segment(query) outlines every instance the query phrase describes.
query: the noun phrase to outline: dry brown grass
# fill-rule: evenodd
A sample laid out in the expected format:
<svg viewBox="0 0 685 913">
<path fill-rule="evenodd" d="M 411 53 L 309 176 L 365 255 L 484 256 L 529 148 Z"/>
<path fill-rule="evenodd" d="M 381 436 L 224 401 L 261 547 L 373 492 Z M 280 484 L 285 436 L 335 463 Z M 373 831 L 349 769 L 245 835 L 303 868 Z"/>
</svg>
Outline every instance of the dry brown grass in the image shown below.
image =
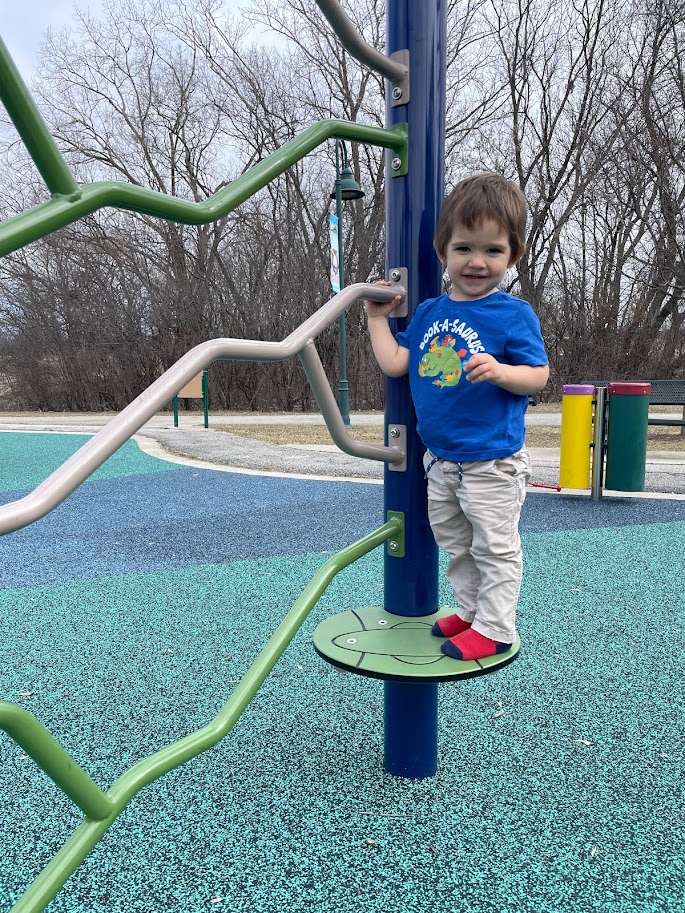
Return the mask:
<svg viewBox="0 0 685 913">
<path fill-rule="evenodd" d="M 333 443 L 327 428 L 321 425 L 304 424 L 300 425 L 290 424 L 237 424 L 223 423 L 219 425 L 212 423 L 213 430 L 228 432 L 232 434 L 279 445 L 290 444 L 329 444 Z M 380 424 L 375 426 L 363 425 L 353 427 L 350 431 L 352 437 L 363 442 L 378 443 L 383 443 L 383 428 Z"/>
<path fill-rule="evenodd" d="M 291 444 L 329 444 L 333 443 L 326 427 L 318 425 L 261 424 L 253 425 L 224 423 L 220 425 L 211 425 L 214 430 L 226 432 L 278 445 Z M 685 451 L 685 436 L 681 435 L 679 428 L 660 427 L 658 432 L 650 432 L 648 438 L 648 450 Z M 526 444 L 529 448 L 558 448 L 560 444 L 560 428 L 552 426 L 532 426 L 527 429 Z M 350 433 L 353 438 L 364 442 L 383 443 L 383 432 L 381 426 L 358 425 L 351 428 Z"/>
</svg>

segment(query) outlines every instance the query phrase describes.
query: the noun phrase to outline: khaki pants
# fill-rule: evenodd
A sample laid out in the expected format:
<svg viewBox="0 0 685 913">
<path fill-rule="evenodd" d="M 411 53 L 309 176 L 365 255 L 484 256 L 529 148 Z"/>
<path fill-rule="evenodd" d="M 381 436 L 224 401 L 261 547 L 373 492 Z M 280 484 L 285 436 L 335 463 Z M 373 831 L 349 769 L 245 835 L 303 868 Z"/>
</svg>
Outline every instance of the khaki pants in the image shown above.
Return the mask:
<svg viewBox="0 0 685 913">
<path fill-rule="evenodd" d="M 531 476 L 531 466 L 528 451 L 524 449 L 511 456 L 497 460 L 457 463 L 435 459 L 429 450 L 424 457 L 424 467 L 427 471 L 429 518 L 436 543 L 449 554 L 448 576 L 459 606 L 458 615 L 471 623 L 474 630 L 496 641 L 512 644 L 516 636 L 515 617 L 522 575 L 522 552 L 518 526 L 527 483 Z"/>
</svg>

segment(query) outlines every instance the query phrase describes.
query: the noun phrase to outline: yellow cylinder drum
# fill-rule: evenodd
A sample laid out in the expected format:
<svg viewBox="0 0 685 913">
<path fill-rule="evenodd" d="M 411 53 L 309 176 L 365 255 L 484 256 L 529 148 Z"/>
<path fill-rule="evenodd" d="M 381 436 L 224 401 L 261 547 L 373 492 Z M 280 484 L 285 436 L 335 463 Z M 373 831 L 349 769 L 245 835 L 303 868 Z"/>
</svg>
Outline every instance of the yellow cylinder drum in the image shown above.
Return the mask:
<svg viewBox="0 0 685 913">
<path fill-rule="evenodd" d="M 590 488 L 593 423 L 592 424 L 594 385 L 565 385 L 562 389 L 561 437 L 560 458 L 560 474 L 559 483 L 562 488 L 583 489 Z"/>
</svg>

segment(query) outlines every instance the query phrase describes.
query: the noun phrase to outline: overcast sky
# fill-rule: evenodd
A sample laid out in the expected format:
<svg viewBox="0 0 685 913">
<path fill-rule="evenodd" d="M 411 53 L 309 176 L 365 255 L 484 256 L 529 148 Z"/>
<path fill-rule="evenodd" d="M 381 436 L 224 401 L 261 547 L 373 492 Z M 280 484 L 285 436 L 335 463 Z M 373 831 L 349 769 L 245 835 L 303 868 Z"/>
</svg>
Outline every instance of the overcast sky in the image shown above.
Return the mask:
<svg viewBox="0 0 685 913">
<path fill-rule="evenodd" d="M 30 79 L 37 63 L 39 50 L 47 28 L 58 30 L 74 22 L 74 0 L 4 0 L 1 5 L 4 9 L 0 22 L 0 33 L 24 79 Z M 79 8 L 98 14 L 101 10 L 101 0 L 84 0 L 78 3 Z"/>
<path fill-rule="evenodd" d="M 0 0 L 0 33 L 25 81 L 29 81 L 37 64 L 40 47 L 47 29 L 59 30 L 75 22 L 74 6 L 84 11 L 88 10 L 96 16 L 102 11 L 102 0 L 32 0 Z M 244 4 L 247 0 L 224 0 L 225 9 L 237 8 Z"/>
</svg>

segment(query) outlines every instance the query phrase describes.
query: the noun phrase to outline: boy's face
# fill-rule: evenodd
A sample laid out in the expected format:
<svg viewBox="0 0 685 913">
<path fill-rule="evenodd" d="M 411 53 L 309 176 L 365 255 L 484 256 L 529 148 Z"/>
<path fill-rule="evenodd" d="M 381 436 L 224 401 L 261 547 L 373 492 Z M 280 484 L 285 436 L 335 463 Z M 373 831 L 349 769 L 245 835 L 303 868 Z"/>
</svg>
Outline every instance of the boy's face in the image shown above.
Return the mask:
<svg viewBox="0 0 685 913">
<path fill-rule="evenodd" d="M 499 286 L 508 268 L 514 263 L 507 233 L 498 223 L 491 220 L 486 220 L 469 229 L 460 225 L 456 225 L 447 247 L 443 261 L 452 284 L 450 298 L 460 301 L 473 301 L 486 297 Z"/>
</svg>

